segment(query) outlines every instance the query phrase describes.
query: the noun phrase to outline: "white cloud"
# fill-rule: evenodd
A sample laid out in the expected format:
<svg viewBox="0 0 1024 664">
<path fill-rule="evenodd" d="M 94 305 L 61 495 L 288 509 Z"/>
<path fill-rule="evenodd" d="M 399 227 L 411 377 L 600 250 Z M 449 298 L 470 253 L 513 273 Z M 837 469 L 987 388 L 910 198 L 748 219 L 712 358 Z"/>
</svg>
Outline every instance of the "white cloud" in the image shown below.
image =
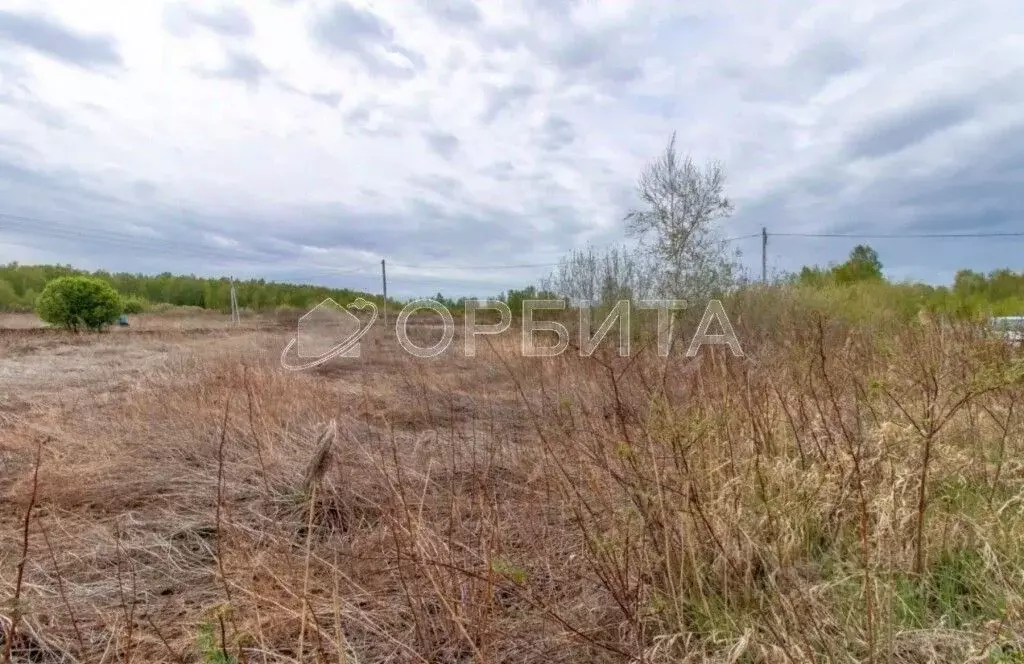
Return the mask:
<svg viewBox="0 0 1024 664">
<path fill-rule="evenodd" d="M 17 226 L 18 240 L 85 266 L 110 259 L 109 269 L 247 272 L 259 276 L 348 273 L 336 282 L 372 287 L 381 257 L 408 266 L 545 263 L 587 240 L 616 241 L 637 173 L 676 130 L 679 145 L 699 159 L 723 160 L 738 213 L 722 229 L 729 236 L 769 231 L 1005 230 L 1020 219 L 1024 139 L 1019 109 L 1024 101 L 1024 7 L 1014 0 L 942 5 L 926 0 L 867 0 L 861 3 L 715 1 L 471 2 L 467 0 L 378 3 L 333 0 L 218 2 L 3 0 L 0 19 L 0 211 L 79 228 L 76 242 Z M 975 249 L 936 244 L 923 259 L 901 243 L 874 243 L 894 274 L 931 278 L 962 266 L 987 269 L 1011 262 L 1007 247 L 978 242 Z M 491 292 L 535 279 L 542 270 L 396 270 L 396 293 Z M 773 240 L 771 263 L 783 269 L 839 258 L 850 249 L 843 241 Z M 144 234 L 147 257 L 113 249 L 116 233 Z M 25 259 L 4 240 L 0 259 Z M 756 243 L 742 245 L 756 265 Z M 183 249 L 205 246 L 205 260 Z M 0 240 L 14 231 L 0 219 Z"/>
</svg>

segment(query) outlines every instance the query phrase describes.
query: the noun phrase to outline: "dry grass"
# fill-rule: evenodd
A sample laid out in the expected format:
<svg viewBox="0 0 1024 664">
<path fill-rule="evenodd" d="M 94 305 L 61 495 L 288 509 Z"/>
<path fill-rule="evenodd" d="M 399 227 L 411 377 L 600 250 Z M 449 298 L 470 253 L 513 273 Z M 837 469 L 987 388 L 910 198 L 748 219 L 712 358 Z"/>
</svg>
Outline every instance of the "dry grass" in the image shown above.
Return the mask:
<svg viewBox="0 0 1024 664">
<path fill-rule="evenodd" d="M 268 327 L 267 321 L 255 316 L 243 316 L 239 325 L 231 322 L 230 317 L 214 311 L 206 311 L 195 308 L 188 308 L 183 311 L 175 311 L 157 314 L 142 314 L 129 316 L 130 327 L 126 328 L 111 326 L 109 330 L 110 334 L 129 334 L 133 332 L 178 331 L 206 332 L 227 330 L 238 327 L 245 329 L 255 329 Z M 48 326 L 33 313 L 0 313 L 0 331 L 21 330 L 44 330 Z"/>
<path fill-rule="evenodd" d="M 697 364 L 676 356 L 520 358 L 511 335 L 480 346 L 477 357 L 410 358 L 378 329 L 363 342 L 363 356 L 304 373 L 282 372 L 277 359 L 289 333 L 268 328 L 191 334 L 175 328 L 152 334 L 68 337 L 54 332 L 4 332 L 0 340 L 0 578 L 1 611 L 0 634 L 10 635 L 17 662 L 560 662 L 1013 662 L 1023 648 L 1024 472 L 1020 392 L 1011 352 L 958 329 L 851 330 L 826 320 L 774 330 L 739 329 L 748 343 L 746 360 L 705 347 Z M 74 374 L 76 400 L 67 400 L 59 348 L 95 372 Z M 15 581 L 25 545 L 24 578 Z M 111 376 L 104 365 L 126 364 Z"/>
</svg>

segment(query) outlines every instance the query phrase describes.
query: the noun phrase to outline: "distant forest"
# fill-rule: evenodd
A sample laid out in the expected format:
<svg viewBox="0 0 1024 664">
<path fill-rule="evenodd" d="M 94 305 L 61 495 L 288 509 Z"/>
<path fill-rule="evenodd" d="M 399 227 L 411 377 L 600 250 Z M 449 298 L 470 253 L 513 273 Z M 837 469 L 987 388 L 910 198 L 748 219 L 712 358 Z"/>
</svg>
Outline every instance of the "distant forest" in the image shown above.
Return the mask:
<svg viewBox="0 0 1024 664">
<path fill-rule="evenodd" d="M 141 299 L 150 305 L 185 306 L 224 311 L 230 311 L 230 280 L 226 278 L 204 278 L 191 275 L 184 276 L 170 274 L 148 275 L 100 271 L 90 272 L 60 265 L 22 265 L 11 263 L 0 267 L 0 311 L 32 311 L 36 300 L 48 281 L 66 275 L 86 275 L 106 280 L 123 296 Z M 281 307 L 307 309 L 329 297 L 346 306 L 360 296 L 380 304 L 382 297 L 349 289 L 337 289 L 318 286 L 272 282 L 260 279 L 256 280 L 235 281 L 237 299 L 240 308 L 257 311 L 271 310 Z"/>
<path fill-rule="evenodd" d="M 961 269 L 950 286 L 934 286 L 920 283 L 887 281 L 882 274 L 882 265 L 871 247 L 857 246 L 845 263 L 825 267 L 809 266 L 774 280 L 774 287 L 791 289 L 795 294 L 823 300 L 845 311 L 868 311 L 905 317 L 924 310 L 957 316 L 1024 315 L 1024 274 L 1008 269 L 1000 269 L 985 273 Z M 226 312 L 230 309 L 230 280 L 226 278 L 205 278 L 192 275 L 111 273 L 104 271 L 88 272 L 65 265 L 23 265 L 11 263 L 0 267 L 0 311 L 33 311 L 36 299 L 49 280 L 65 275 L 87 275 L 108 281 L 122 296 L 140 301 L 144 308 L 195 307 Z M 235 281 L 239 306 L 244 310 L 264 311 L 282 308 L 309 309 L 328 297 L 345 306 L 361 296 L 380 305 L 381 296 L 353 290 L 259 280 Z M 568 295 L 551 289 L 530 286 L 512 290 L 497 295 L 518 314 L 523 299 L 560 297 Z M 467 298 L 448 298 L 439 293 L 432 297 L 455 311 L 461 310 Z M 626 294 L 620 287 L 615 292 Z"/>
</svg>

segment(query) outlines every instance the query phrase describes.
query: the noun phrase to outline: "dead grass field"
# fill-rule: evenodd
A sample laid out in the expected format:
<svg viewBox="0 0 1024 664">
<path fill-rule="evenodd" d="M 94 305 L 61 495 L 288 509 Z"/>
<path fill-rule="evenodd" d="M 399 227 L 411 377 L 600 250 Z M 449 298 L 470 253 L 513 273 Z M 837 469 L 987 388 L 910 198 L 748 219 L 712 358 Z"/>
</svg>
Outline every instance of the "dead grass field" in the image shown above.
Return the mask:
<svg viewBox="0 0 1024 664">
<path fill-rule="evenodd" d="M 341 359 L 307 372 L 283 371 L 278 358 L 292 331 L 260 320 L 234 328 L 213 317 L 190 321 L 142 317 L 128 329 L 87 336 L 35 328 L 20 318 L 0 332 L 0 645 L 11 644 L 15 662 L 475 662 L 1024 662 L 1024 470 L 1021 389 L 1013 350 L 978 339 L 971 330 L 919 327 L 886 333 L 804 322 L 770 333 L 737 326 L 748 357 L 735 359 L 721 348 L 704 348 L 696 364 L 677 354 L 665 360 L 642 348 L 627 360 L 601 351 L 594 357 L 521 358 L 513 334 L 480 344 L 475 359 L 453 352 L 431 360 L 411 358 L 380 328 L 363 340 L 360 359 Z"/>
</svg>

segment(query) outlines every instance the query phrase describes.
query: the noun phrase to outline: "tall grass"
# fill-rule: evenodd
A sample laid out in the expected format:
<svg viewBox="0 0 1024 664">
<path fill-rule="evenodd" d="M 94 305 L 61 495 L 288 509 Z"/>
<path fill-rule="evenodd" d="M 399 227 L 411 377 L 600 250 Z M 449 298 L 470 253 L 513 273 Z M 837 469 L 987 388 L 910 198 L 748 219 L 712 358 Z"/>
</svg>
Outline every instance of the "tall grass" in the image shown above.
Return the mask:
<svg viewBox="0 0 1024 664">
<path fill-rule="evenodd" d="M 410 359 L 388 341 L 368 339 L 362 360 L 306 374 L 282 373 L 275 365 L 282 338 L 256 337 L 265 351 L 203 356 L 168 366 L 107 405 L 0 430 L 4 468 L 0 592 L 12 597 L 23 516 L 34 499 L 18 607 L 13 656 L 41 661 L 458 662 L 917 662 L 1010 661 L 1024 644 L 1024 527 L 1020 365 L 1017 352 L 969 325 L 855 320 L 778 295 L 771 308 L 739 303 L 732 317 L 747 356 L 734 358 L 725 347 L 704 347 L 695 361 L 683 356 L 689 338 L 667 359 L 640 343 L 628 359 L 602 348 L 592 357 L 522 358 L 513 335 L 479 346 L 477 358 Z M 33 483 L 35 442 L 45 429 L 50 436 Z"/>
</svg>

